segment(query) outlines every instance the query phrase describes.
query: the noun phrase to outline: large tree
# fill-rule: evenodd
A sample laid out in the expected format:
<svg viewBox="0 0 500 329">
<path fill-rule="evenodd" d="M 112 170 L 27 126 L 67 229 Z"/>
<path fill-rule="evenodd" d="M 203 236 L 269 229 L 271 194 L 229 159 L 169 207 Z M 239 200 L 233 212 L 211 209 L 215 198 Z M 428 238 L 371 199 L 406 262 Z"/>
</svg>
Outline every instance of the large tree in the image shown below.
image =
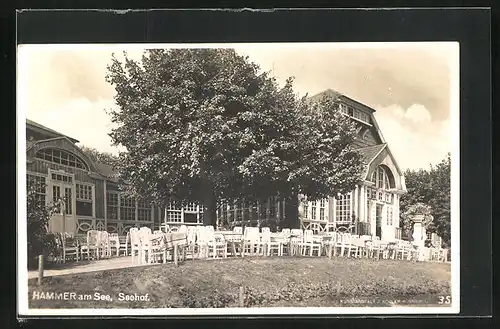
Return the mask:
<svg viewBox="0 0 500 329">
<path fill-rule="evenodd" d="M 108 152 L 104 152 L 97 150 L 97 149 L 85 146 L 80 146 L 80 148 L 92 161 L 105 164 L 114 167 L 117 165 L 118 157 L 113 154 Z"/>
<path fill-rule="evenodd" d="M 220 200 L 243 197 L 262 200 L 274 195 L 290 199 L 300 193 L 316 198 L 350 190 L 358 180 L 361 166 L 359 154 L 349 148 L 356 133 L 354 123 L 340 113 L 335 99 L 325 98 L 312 104 L 294 94 L 292 78 L 288 79 L 282 88 L 266 73 L 260 73 L 258 66 L 230 49 L 181 49 L 163 50 L 146 50 L 140 62 L 129 59 L 126 54 L 124 64 L 114 57 L 108 68 L 107 81 L 115 87 L 118 109 L 110 111 L 113 122 L 118 125 L 110 134 L 114 143 L 127 149 L 121 153 L 118 165 L 121 180 L 130 192 L 163 202 L 169 198 L 200 202 L 205 208 L 204 223 L 212 226 L 215 222 L 215 213 Z"/>
<path fill-rule="evenodd" d="M 451 187 L 450 183 L 451 173 L 451 163 L 450 154 L 437 165 L 432 166 L 427 170 L 422 169 L 418 170 L 407 170 L 405 173 L 405 180 L 408 192 L 401 199 L 400 208 L 403 215 L 412 205 L 419 203 L 427 204 L 432 208 L 431 213 L 434 219 L 429 225 L 428 230 L 436 233 L 442 237 L 443 241 L 446 246 L 450 246 L 450 214 L 451 210 L 450 205 Z M 402 215 L 400 223 L 404 231 L 411 232 L 411 225 Z"/>
</svg>

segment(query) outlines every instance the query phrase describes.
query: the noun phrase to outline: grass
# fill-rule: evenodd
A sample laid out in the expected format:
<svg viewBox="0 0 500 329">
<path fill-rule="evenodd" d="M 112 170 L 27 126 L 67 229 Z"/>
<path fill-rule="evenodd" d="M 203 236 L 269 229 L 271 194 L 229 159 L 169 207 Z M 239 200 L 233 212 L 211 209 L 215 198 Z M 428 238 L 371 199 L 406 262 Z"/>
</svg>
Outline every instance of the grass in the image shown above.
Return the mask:
<svg viewBox="0 0 500 329">
<path fill-rule="evenodd" d="M 30 308 L 138 308 L 193 307 L 240 307 L 240 287 L 244 287 L 244 307 L 292 307 L 314 306 L 323 307 L 346 306 L 390 306 L 395 304 L 417 306 L 438 306 L 439 296 L 451 295 L 451 283 L 450 265 L 443 263 L 415 263 L 406 261 L 334 258 L 270 258 L 225 259 L 186 261 L 178 267 L 168 264 L 59 276 L 44 279 L 42 286 L 36 286 L 36 280 L 29 280 L 28 300 Z M 74 293 L 76 300 L 46 300 L 33 298 L 41 292 Z M 119 300 L 120 294 L 147 296 L 145 300 Z M 95 300 L 96 295 L 108 295 L 113 300 Z M 87 296 L 91 300 L 78 300 Z"/>
</svg>

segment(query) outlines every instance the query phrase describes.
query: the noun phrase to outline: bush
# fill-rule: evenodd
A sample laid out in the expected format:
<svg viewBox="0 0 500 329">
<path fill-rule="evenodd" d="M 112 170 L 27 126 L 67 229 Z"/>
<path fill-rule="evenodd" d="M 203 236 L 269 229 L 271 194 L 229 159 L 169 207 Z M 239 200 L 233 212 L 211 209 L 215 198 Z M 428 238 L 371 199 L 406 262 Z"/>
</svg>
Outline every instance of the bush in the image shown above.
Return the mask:
<svg viewBox="0 0 500 329">
<path fill-rule="evenodd" d="M 46 206 L 38 197 L 37 190 L 43 186 L 30 185 L 32 186 L 28 186 L 27 197 L 27 240 L 28 266 L 31 267 L 36 266 L 36 259 L 38 255 L 50 256 L 54 256 L 57 250 L 56 235 L 48 233 L 48 223 L 52 215 L 56 210 L 55 205 Z"/>
</svg>

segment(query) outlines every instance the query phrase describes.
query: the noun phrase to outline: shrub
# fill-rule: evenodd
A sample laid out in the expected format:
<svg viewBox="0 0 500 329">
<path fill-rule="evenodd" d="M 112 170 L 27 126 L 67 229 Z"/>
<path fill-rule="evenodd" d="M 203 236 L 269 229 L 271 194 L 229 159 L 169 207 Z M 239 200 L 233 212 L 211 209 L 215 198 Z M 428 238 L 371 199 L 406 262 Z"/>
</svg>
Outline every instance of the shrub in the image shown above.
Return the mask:
<svg viewBox="0 0 500 329">
<path fill-rule="evenodd" d="M 37 190 L 41 188 L 41 186 L 30 185 L 32 186 L 28 186 L 27 197 L 27 240 L 28 266 L 33 267 L 36 263 L 36 258 L 38 255 L 53 256 L 57 249 L 55 234 L 48 234 L 48 223 L 52 215 L 56 210 L 55 205 L 46 206 L 38 197 Z"/>
</svg>

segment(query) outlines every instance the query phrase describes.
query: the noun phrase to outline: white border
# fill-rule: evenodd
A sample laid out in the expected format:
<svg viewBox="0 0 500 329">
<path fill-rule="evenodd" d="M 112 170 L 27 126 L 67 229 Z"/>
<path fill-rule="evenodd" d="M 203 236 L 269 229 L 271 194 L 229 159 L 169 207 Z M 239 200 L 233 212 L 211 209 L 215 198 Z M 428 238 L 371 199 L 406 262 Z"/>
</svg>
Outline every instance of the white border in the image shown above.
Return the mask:
<svg viewBox="0 0 500 329">
<path fill-rule="evenodd" d="M 263 43 L 209 44 L 205 43 L 195 44 L 114 44 L 110 45 L 68 44 L 55 44 L 21 45 L 17 48 L 17 119 L 17 193 L 18 201 L 26 199 L 26 138 L 25 134 L 26 124 L 26 96 L 20 83 L 27 79 L 26 66 L 18 66 L 27 52 L 19 51 L 19 47 L 26 48 L 37 48 L 43 50 L 107 49 L 120 53 L 125 47 L 128 51 L 158 48 L 231 48 L 248 47 L 290 48 L 305 47 L 312 49 L 333 47 L 339 49 L 394 48 L 396 45 L 398 49 L 411 48 L 433 44 L 448 44 L 453 51 L 453 55 L 450 61 L 451 80 L 450 91 L 450 119 L 452 148 L 451 153 L 451 250 L 452 304 L 448 307 L 356 307 L 309 308 L 305 307 L 265 308 L 183 309 L 49 309 L 28 309 L 28 288 L 27 284 L 28 276 L 27 265 L 26 234 L 19 234 L 26 231 L 26 221 L 21 219 L 26 218 L 26 203 L 22 201 L 17 203 L 17 241 L 18 245 L 17 272 L 18 312 L 19 316 L 80 316 L 84 315 L 97 316 L 167 316 L 171 315 L 190 316 L 217 315 L 336 315 L 352 315 L 356 314 L 371 315 L 434 314 L 457 314 L 460 310 L 460 256 L 459 231 L 460 223 L 459 212 L 460 208 L 459 197 L 459 150 L 460 133 L 459 128 L 459 42 L 453 42 L 348 43 Z"/>
</svg>

